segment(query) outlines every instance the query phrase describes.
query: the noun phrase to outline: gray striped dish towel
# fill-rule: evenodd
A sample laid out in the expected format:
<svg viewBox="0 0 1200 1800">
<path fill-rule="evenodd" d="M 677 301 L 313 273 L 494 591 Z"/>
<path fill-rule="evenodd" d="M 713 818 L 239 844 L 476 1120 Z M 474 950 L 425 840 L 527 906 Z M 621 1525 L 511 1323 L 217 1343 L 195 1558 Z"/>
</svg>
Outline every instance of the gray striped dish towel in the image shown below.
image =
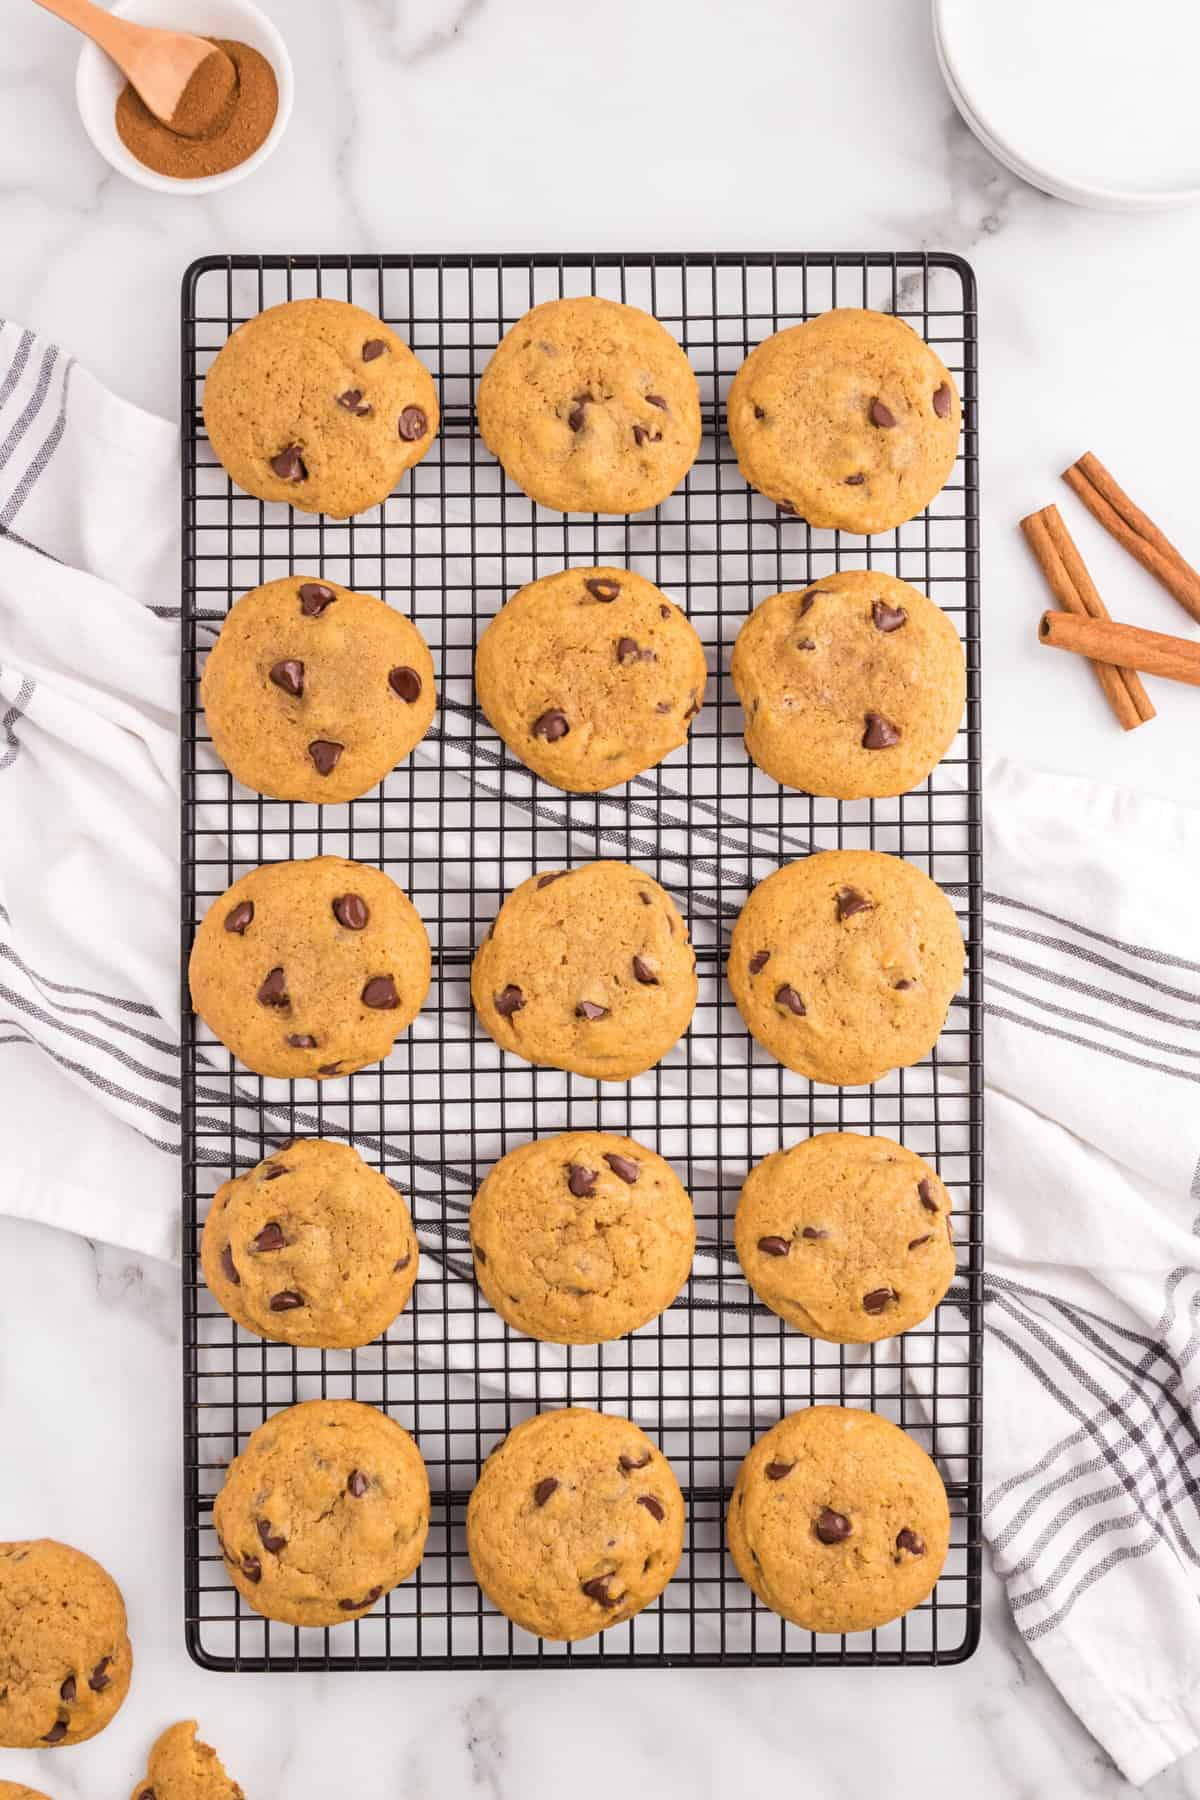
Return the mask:
<svg viewBox="0 0 1200 1800">
<path fill-rule="evenodd" d="M 1200 952 L 1194 918 L 1200 883 L 1200 813 L 999 761 L 987 770 L 988 1339 L 985 1527 L 1020 1630 L 1066 1698 L 1128 1776 L 1139 1783 L 1200 1743 L 1200 1439 L 1195 1418 L 1200 1387 Z M 0 1116 L 6 1175 L 0 1209 L 165 1258 L 176 1250 L 179 1124 L 177 993 L 176 449 L 174 428 L 116 400 L 53 347 L 11 324 L 0 329 Z"/>
</svg>

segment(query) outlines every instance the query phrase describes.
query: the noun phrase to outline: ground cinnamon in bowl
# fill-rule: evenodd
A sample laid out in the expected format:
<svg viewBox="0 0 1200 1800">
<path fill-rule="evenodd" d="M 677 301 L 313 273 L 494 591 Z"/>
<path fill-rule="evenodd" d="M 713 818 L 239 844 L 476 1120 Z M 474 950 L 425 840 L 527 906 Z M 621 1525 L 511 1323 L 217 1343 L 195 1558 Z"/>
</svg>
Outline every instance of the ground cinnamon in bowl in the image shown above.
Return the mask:
<svg viewBox="0 0 1200 1800">
<path fill-rule="evenodd" d="M 233 64 L 237 81 L 214 120 L 200 135 L 180 135 L 194 128 L 195 122 L 211 116 L 220 99 L 220 88 L 227 83 L 220 57 L 208 58 L 200 65 L 184 92 L 172 123 L 176 130 L 155 118 L 132 86 L 127 84 L 116 101 L 116 128 L 123 143 L 141 163 L 160 174 L 182 180 L 196 179 L 224 172 L 241 164 L 263 144 L 273 127 L 278 107 L 278 90 L 274 70 L 266 58 L 246 44 L 235 41 L 211 39 Z"/>
</svg>

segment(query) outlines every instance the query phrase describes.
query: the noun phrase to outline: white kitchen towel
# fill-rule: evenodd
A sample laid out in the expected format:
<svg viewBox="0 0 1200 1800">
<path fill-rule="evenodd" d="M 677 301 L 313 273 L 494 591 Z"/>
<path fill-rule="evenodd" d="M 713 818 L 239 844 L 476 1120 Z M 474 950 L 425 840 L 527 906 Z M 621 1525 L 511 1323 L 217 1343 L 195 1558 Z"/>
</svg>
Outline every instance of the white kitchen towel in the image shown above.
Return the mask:
<svg viewBox="0 0 1200 1800">
<path fill-rule="evenodd" d="M 1022 1633 L 1070 1703 L 1129 1777 L 1140 1783 L 1200 1742 L 1200 1438 L 1200 1277 L 1195 1230 L 1200 1203 L 1200 951 L 1194 917 L 1200 882 L 1200 813 L 999 762 L 987 770 L 985 950 L 988 1082 L 986 1531 Z M 178 1204 L 177 627 L 176 458 L 173 428 L 120 403 L 33 335 L 8 325 L 0 333 L 0 1115 L 6 1180 L 0 1208 L 160 1256 L 174 1253 Z M 466 1233 L 457 1218 L 431 1251 L 458 1265 Z"/>
</svg>

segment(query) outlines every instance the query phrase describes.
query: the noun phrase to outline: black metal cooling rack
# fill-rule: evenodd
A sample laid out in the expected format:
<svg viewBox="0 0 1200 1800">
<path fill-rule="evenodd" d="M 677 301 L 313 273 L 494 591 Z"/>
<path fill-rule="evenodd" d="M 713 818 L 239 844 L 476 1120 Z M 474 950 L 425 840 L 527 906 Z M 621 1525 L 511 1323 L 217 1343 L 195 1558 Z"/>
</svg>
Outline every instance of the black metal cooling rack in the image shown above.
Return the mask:
<svg viewBox="0 0 1200 1800">
<path fill-rule="evenodd" d="M 435 950 L 429 1002 L 384 1065 L 323 1085 L 262 1080 L 239 1068 L 183 1004 L 185 1601 L 188 1650 L 205 1667 L 231 1669 L 954 1663 L 978 1642 L 980 1594 L 982 1063 L 976 308 L 972 271 L 949 255 L 704 255 L 205 258 L 188 269 L 183 288 L 183 659 L 182 954 L 208 904 L 259 862 L 335 852 L 385 867 L 420 908 Z M 875 846 L 914 860 L 953 896 L 968 945 L 968 982 L 930 1059 L 865 1089 L 813 1088 L 752 1045 L 723 982 L 723 941 L 750 887 L 785 860 L 832 846 Z M 899 800 L 841 803 L 784 791 L 749 764 L 727 669 L 732 642 L 748 609 L 768 594 L 853 565 L 887 569 L 929 592 L 961 627 L 970 693 L 963 730 L 931 781 Z M 365 799 L 325 809 L 266 800 L 240 789 L 214 756 L 197 696 L 203 658 L 230 604 L 252 585 L 303 569 L 381 596 L 413 617 L 433 649 L 441 704 L 425 744 Z M 953 369 L 965 400 L 962 453 L 950 483 L 923 517 L 871 540 L 814 531 L 746 487 L 721 428 L 727 382 L 758 339 L 834 305 L 868 305 L 906 317 Z M 939 1460 L 955 1515 L 951 1556 L 930 1600 L 897 1624 L 849 1638 L 813 1637 L 754 1602 L 723 1549 L 723 1510 L 743 1452 L 780 1414 L 815 1401 L 873 1406 L 907 1428 Z M 600 796 L 565 796 L 527 774 L 475 710 L 471 658 L 481 626 L 520 584 L 569 563 L 632 566 L 677 597 L 708 646 L 712 680 L 688 746 L 627 786 Z M 627 1412 L 654 1436 L 674 1466 L 689 1505 L 685 1557 L 660 1602 L 627 1623 L 570 1647 L 542 1643 L 512 1626 L 482 1600 L 465 1553 L 464 1508 L 484 1455 L 529 1411 L 571 1403 Z M 211 455 L 200 416 L 204 373 L 232 328 L 267 305 L 314 293 L 354 300 L 392 324 L 439 381 L 444 423 L 434 448 L 381 507 L 343 524 L 263 504 L 235 490 Z M 645 1140 L 672 1161 L 695 1200 L 700 1246 L 688 1290 L 662 1318 L 620 1343 L 562 1350 L 511 1333 L 476 1294 L 466 1251 L 469 1199 L 495 1158 L 528 1137 L 567 1127 L 615 1130 Z M 681 340 L 700 379 L 705 425 L 702 453 L 681 489 L 652 514 L 626 519 L 562 516 L 536 506 L 505 481 L 474 431 L 474 382 L 503 332 L 538 300 L 593 291 L 643 306 Z M 505 1058 L 475 1024 L 467 986 L 471 954 L 506 893 L 530 871 L 605 856 L 648 868 L 678 900 L 697 949 L 701 996 L 690 1032 L 658 1068 L 615 1088 Z M 323 1632 L 271 1624 L 244 1607 L 226 1579 L 210 1518 L 226 1463 L 269 1412 L 319 1395 L 382 1405 L 416 1435 L 431 1475 L 432 1522 L 422 1567 L 367 1617 Z M 960 1271 L 949 1296 L 926 1326 L 872 1349 L 817 1344 L 751 1302 L 732 1248 L 732 1214 L 748 1165 L 781 1146 L 828 1127 L 891 1133 L 936 1164 L 954 1199 Z M 216 1185 L 295 1135 L 347 1137 L 409 1196 L 423 1252 L 414 1300 L 382 1341 L 355 1353 L 291 1350 L 239 1332 L 207 1293 L 198 1268 L 199 1229 Z"/>
</svg>

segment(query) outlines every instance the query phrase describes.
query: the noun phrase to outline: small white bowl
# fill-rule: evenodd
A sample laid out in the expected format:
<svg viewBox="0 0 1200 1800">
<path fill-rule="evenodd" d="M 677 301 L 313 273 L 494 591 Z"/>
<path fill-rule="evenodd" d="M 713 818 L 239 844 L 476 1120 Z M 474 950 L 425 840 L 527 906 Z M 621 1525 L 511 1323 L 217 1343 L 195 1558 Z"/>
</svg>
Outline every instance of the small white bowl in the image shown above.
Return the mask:
<svg viewBox="0 0 1200 1800">
<path fill-rule="evenodd" d="M 195 195 L 211 193 L 241 181 L 267 160 L 285 132 L 293 106 L 294 82 L 291 59 L 277 27 L 249 0 L 117 0 L 111 11 L 138 23 L 242 42 L 259 51 L 273 66 L 278 86 L 278 110 L 271 131 L 258 150 L 240 164 L 224 172 L 192 179 L 171 177 L 145 167 L 125 146 L 116 129 L 115 108 L 126 79 L 114 64 L 92 41 L 85 41 L 76 69 L 76 98 L 83 126 L 95 147 L 114 169 L 139 185 L 160 192 Z"/>
</svg>

